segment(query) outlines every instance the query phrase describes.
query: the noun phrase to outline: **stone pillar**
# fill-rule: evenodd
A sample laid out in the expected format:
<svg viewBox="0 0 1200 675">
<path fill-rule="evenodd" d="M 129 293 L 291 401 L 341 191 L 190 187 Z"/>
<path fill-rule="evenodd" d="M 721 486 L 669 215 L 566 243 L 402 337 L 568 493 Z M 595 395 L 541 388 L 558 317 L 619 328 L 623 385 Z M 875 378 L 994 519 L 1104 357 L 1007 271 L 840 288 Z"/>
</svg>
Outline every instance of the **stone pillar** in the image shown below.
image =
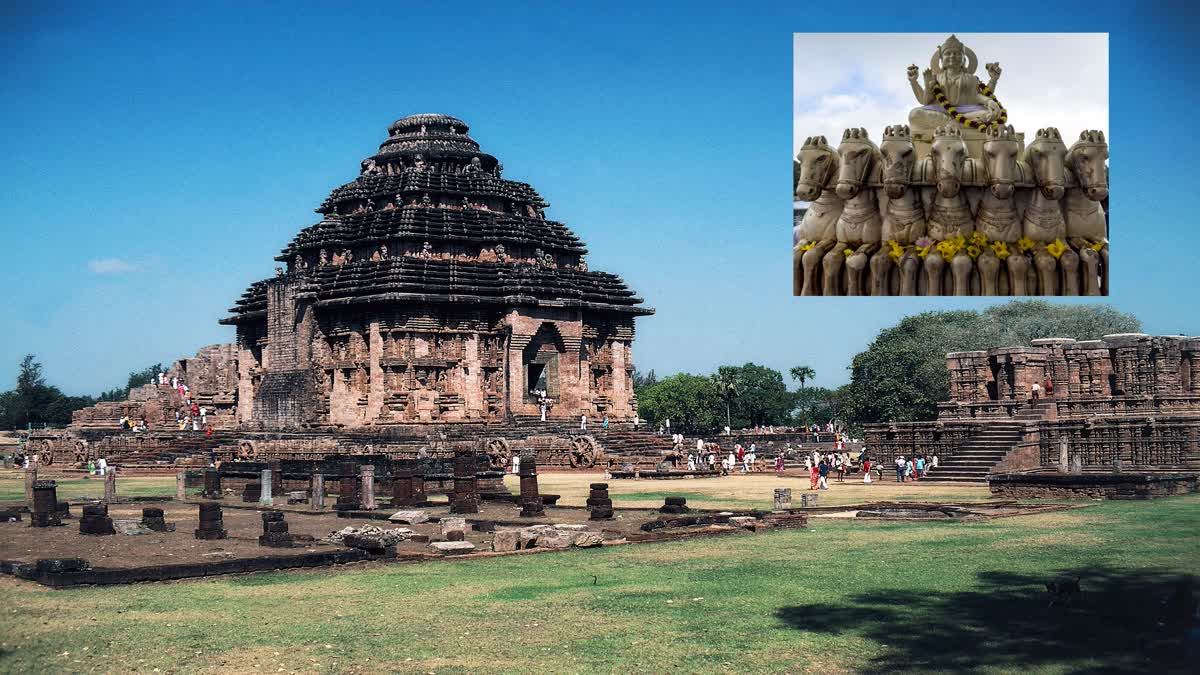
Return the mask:
<svg viewBox="0 0 1200 675">
<path fill-rule="evenodd" d="M 204 481 L 204 491 L 202 496 L 207 499 L 222 499 L 221 477 L 219 470 L 215 468 L 210 468 L 205 470 Z"/>
<path fill-rule="evenodd" d="M 31 461 L 30 468 L 25 470 L 25 501 L 31 510 L 33 506 L 34 493 L 33 488 L 34 484 L 37 480 L 37 467 L 35 463 Z"/>
<path fill-rule="evenodd" d="M 273 484 L 272 480 L 274 472 L 270 469 L 265 469 L 261 471 L 261 476 L 260 480 L 261 490 L 258 502 L 261 505 L 269 506 L 273 505 Z"/>
<path fill-rule="evenodd" d="M 1069 469 L 1069 442 L 1067 437 L 1065 434 L 1059 437 L 1059 473 L 1067 473 Z"/>
<path fill-rule="evenodd" d="M 116 474 L 116 469 L 113 467 L 109 467 L 104 476 L 104 503 L 109 504 L 114 503 L 117 497 Z"/>
<path fill-rule="evenodd" d="M 375 319 L 368 324 L 368 333 L 367 337 L 369 370 L 368 401 L 366 413 L 366 422 L 372 422 L 378 418 L 383 408 L 384 401 L 387 395 L 384 384 L 384 373 L 381 364 L 381 359 L 384 349 L 384 343 L 380 330 L 379 321 Z"/>
<path fill-rule="evenodd" d="M 39 480 L 32 485 L 33 495 L 31 510 L 31 527 L 39 527 L 58 526 L 62 524 L 59 516 L 56 492 L 56 482 L 52 480 Z"/>
<path fill-rule="evenodd" d="M 536 452 L 532 449 L 525 449 L 520 451 L 520 483 L 521 517 L 542 517 L 544 513 L 544 506 L 538 486 L 536 463 Z"/>
<path fill-rule="evenodd" d="M 591 483 L 590 488 L 589 497 L 586 502 L 588 508 L 590 512 L 589 520 L 603 520 L 612 519 L 614 514 L 611 500 L 608 493 L 608 483 Z"/>
<path fill-rule="evenodd" d="M 774 490 L 774 510 L 781 511 L 791 509 L 791 499 L 792 497 L 791 488 L 778 488 Z"/>
<path fill-rule="evenodd" d="M 186 497 L 186 473 L 183 469 L 176 472 L 176 501 L 185 501 Z"/>
<path fill-rule="evenodd" d="M 339 466 L 339 495 L 334 508 L 339 511 L 350 511 L 359 509 L 359 499 L 357 481 L 357 466 L 352 462 L 341 462 Z"/>
<path fill-rule="evenodd" d="M 411 482 L 411 489 L 413 505 L 420 506 L 426 505 L 427 500 L 424 483 L 424 471 L 418 462 L 414 467 Z"/>
<path fill-rule="evenodd" d="M 275 459 L 268 461 L 268 467 L 271 471 L 271 496 L 277 495 L 282 498 L 284 494 L 283 476 L 281 460 Z"/>
<path fill-rule="evenodd" d="M 393 465 L 393 480 L 392 484 L 393 492 L 391 506 L 393 507 L 414 505 L 412 495 L 412 481 L 413 471 L 406 460 L 398 460 Z"/>
<path fill-rule="evenodd" d="M 452 514 L 478 513 L 478 492 L 476 475 L 477 465 L 477 459 L 474 453 L 470 451 L 460 450 L 455 452 L 454 463 L 454 484 L 450 510 Z"/>
<path fill-rule="evenodd" d="M 360 493 L 361 503 L 361 508 L 365 510 L 374 510 L 376 507 L 376 502 L 374 488 L 375 467 L 371 465 L 364 465 L 360 468 L 361 484 L 361 489 Z"/>
<path fill-rule="evenodd" d="M 310 506 L 312 510 L 322 510 L 325 499 L 325 492 L 324 475 L 319 473 L 314 473 L 311 478 L 310 501 Z"/>
<path fill-rule="evenodd" d="M 227 537 L 227 532 L 224 528 L 221 506 L 215 503 L 199 503 L 199 526 L 194 533 L 195 539 L 208 540 L 223 539 Z"/>
</svg>

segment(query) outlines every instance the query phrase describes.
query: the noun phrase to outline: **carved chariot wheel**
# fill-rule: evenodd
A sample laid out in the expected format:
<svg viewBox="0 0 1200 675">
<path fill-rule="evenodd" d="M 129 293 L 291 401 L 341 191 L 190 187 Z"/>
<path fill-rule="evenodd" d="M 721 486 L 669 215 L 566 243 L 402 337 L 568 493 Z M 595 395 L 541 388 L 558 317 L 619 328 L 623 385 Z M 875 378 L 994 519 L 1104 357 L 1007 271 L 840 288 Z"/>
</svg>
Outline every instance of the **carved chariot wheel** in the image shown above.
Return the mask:
<svg viewBox="0 0 1200 675">
<path fill-rule="evenodd" d="M 248 441 L 242 441 L 239 445 L 237 451 L 237 459 L 241 461 L 247 461 L 257 459 L 258 454 L 254 444 Z"/>
<path fill-rule="evenodd" d="M 74 456 L 76 464 L 85 464 L 92 457 L 89 457 L 89 444 L 83 440 L 77 440 L 74 444 Z"/>
<path fill-rule="evenodd" d="M 48 440 L 38 442 L 35 447 L 35 451 L 39 458 L 39 464 L 46 466 L 51 466 L 54 462 L 55 449 L 53 443 Z"/>
<path fill-rule="evenodd" d="M 487 457 L 489 465 L 493 470 L 502 470 L 507 467 L 513 454 L 509 442 L 503 438 L 492 438 L 483 442 L 483 452 Z"/>
<path fill-rule="evenodd" d="M 600 447 L 596 440 L 591 436 L 578 436 L 571 439 L 569 460 L 572 467 L 579 468 L 590 468 L 594 466 L 602 454 Z"/>
</svg>

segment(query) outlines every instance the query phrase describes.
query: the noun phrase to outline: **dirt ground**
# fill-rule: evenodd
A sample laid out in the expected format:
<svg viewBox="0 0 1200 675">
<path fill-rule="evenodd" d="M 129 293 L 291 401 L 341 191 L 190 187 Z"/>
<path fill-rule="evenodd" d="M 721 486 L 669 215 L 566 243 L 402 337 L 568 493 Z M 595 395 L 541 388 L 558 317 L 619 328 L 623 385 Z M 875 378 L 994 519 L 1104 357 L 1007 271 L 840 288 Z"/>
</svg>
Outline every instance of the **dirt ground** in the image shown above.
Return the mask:
<svg viewBox="0 0 1200 675">
<path fill-rule="evenodd" d="M 444 540 L 438 521 L 409 525 L 365 518 L 339 518 L 331 510 L 315 513 L 298 506 L 283 507 L 291 534 L 312 537 L 311 541 L 299 541 L 294 548 L 271 548 L 259 545 L 257 538 L 262 532 L 262 522 L 258 511 L 231 500 L 223 511 L 224 526 L 229 538 L 222 540 L 197 540 L 193 532 L 198 526 L 198 505 L 168 501 L 110 505 L 109 514 L 111 518 L 140 520 L 142 507 L 162 507 L 167 522 L 177 524 L 174 533 L 99 536 L 79 534 L 80 506 L 72 506 L 72 517 L 62 527 L 30 528 L 27 520 L 14 523 L 0 523 L 0 559 L 32 562 L 40 558 L 85 558 L 95 567 L 123 568 L 157 564 L 192 563 L 267 555 L 289 555 L 338 550 L 343 547 L 319 540 L 347 526 L 373 525 L 387 529 L 405 527 L 434 541 Z M 478 521 L 500 522 L 502 527 L 521 527 L 538 524 L 585 524 L 590 531 L 601 532 L 605 539 L 619 539 L 630 533 L 637 532 L 642 524 L 658 517 L 657 510 L 619 510 L 612 521 L 589 521 L 586 509 L 547 508 L 546 518 L 519 518 L 519 506 L 509 503 L 484 502 L 478 514 L 453 516 L 445 504 L 422 509 L 432 518 L 467 517 L 466 540 L 474 543 L 479 551 L 491 551 L 492 533 L 472 531 L 469 524 Z M 427 543 L 404 541 L 397 546 L 397 553 L 428 553 Z M 394 509 L 384 508 L 378 512 L 389 515 Z"/>
</svg>

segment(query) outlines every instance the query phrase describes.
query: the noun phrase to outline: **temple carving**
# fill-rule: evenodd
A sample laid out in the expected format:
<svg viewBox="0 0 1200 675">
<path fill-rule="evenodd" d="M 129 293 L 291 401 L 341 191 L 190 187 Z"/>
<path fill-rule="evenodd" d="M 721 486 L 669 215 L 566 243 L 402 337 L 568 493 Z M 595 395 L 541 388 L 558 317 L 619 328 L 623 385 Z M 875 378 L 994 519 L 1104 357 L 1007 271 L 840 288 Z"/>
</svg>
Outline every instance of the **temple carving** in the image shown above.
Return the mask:
<svg viewBox="0 0 1200 675">
<path fill-rule="evenodd" d="M 564 224 L 545 218 L 546 201 L 528 184 L 502 178 L 502 164 L 468 135 L 469 125 L 448 115 L 409 115 L 393 124 L 377 153 L 363 160 L 359 177 L 335 189 L 317 210 L 322 220 L 300 232 L 275 259 L 283 265 L 274 277 L 251 284 L 222 323 L 237 327 L 237 418 L 243 425 L 282 428 L 309 426 L 361 427 L 392 424 L 502 420 L 521 415 L 539 415 L 545 400 L 548 417 L 562 419 L 590 415 L 626 419 L 635 416 L 631 352 L 635 317 L 652 313 L 618 276 L 588 269 L 584 244 Z"/>
</svg>

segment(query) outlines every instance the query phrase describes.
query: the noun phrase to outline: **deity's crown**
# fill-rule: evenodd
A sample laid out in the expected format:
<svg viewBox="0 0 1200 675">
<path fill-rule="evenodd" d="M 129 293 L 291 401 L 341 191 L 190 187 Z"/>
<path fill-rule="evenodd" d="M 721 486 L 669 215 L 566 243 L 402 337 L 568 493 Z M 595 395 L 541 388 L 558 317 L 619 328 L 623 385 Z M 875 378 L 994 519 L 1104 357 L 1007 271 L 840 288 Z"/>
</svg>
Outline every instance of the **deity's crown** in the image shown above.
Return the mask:
<svg viewBox="0 0 1200 675">
<path fill-rule="evenodd" d="M 911 141 L 911 133 L 909 125 L 895 125 L 886 127 L 883 133 L 883 140 L 906 141 Z"/>
<path fill-rule="evenodd" d="M 952 34 L 941 46 L 942 51 L 947 51 L 954 49 L 960 52 L 960 53 L 964 51 L 964 45 Z"/>
<path fill-rule="evenodd" d="M 1106 144 L 1106 141 L 1103 132 L 1098 130 L 1085 130 L 1080 133 L 1079 141 L 1087 143 Z"/>
<path fill-rule="evenodd" d="M 985 131 L 989 139 L 998 140 L 1016 140 L 1016 133 L 1012 125 L 993 125 Z"/>
</svg>

